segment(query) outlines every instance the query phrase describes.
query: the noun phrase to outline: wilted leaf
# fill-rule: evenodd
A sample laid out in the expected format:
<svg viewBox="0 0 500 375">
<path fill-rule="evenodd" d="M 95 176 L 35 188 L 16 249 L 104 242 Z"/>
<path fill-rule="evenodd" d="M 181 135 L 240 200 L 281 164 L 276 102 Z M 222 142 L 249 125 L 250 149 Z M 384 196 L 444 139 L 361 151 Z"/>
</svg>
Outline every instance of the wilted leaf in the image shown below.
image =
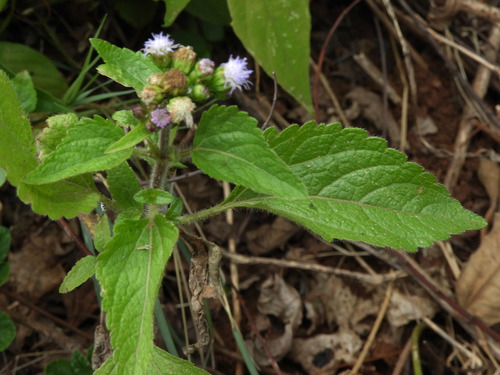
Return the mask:
<svg viewBox="0 0 500 375">
<path fill-rule="evenodd" d="M 489 234 L 485 236 L 478 250 L 471 256 L 459 278 L 457 284 L 456 295 L 460 304 L 472 314 L 484 320 L 486 324 L 491 325 L 500 322 L 500 217 L 500 213 L 496 213 L 495 215 L 493 228 Z"/>
</svg>

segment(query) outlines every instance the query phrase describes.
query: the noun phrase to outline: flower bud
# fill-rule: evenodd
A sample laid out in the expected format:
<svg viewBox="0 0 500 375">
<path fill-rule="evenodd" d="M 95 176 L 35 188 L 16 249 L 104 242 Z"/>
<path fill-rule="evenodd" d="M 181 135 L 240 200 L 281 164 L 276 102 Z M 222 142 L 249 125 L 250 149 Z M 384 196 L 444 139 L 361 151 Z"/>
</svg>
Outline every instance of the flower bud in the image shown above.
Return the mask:
<svg viewBox="0 0 500 375">
<path fill-rule="evenodd" d="M 162 88 L 164 93 L 171 96 L 176 96 L 181 95 L 185 93 L 187 89 L 187 84 L 188 84 L 186 75 L 181 71 L 176 69 L 172 69 L 164 73 L 162 83 Z"/>
<path fill-rule="evenodd" d="M 197 84 L 195 85 L 194 85 L 190 94 L 190 96 L 194 102 L 206 100 L 210 98 L 210 91 L 208 87 L 202 84 Z"/>
<path fill-rule="evenodd" d="M 140 98 L 146 105 L 155 104 L 159 103 L 162 100 L 163 96 L 160 88 L 156 86 L 150 85 L 146 85 L 141 92 L 139 96 Z"/>
<path fill-rule="evenodd" d="M 178 49 L 172 54 L 172 67 L 181 71 L 187 74 L 192 70 L 196 58 L 196 54 L 190 46 L 183 46 Z"/>
<path fill-rule="evenodd" d="M 140 120 L 144 120 L 146 116 L 147 112 L 146 108 L 142 106 L 139 105 L 132 108 L 132 112 L 134 117 Z"/>
<path fill-rule="evenodd" d="M 248 90 L 250 83 L 249 79 L 252 70 L 247 69 L 247 63 L 246 58 L 242 58 L 238 57 L 234 58 L 231 55 L 228 62 L 221 64 L 215 71 L 213 80 L 210 83 L 210 87 L 214 94 L 227 93 L 230 95 L 237 89 L 241 90 L 242 87 Z"/>
<path fill-rule="evenodd" d="M 193 128 L 193 121 L 192 112 L 196 106 L 189 97 L 177 97 L 170 100 L 167 108 L 170 113 L 170 119 L 172 123 L 180 124 L 183 120 L 189 128 Z"/>
<path fill-rule="evenodd" d="M 196 64 L 194 68 L 189 75 L 189 81 L 194 83 L 200 81 L 205 82 L 209 81 L 212 77 L 214 70 L 215 63 L 211 60 L 207 58 L 201 58 Z"/>
</svg>

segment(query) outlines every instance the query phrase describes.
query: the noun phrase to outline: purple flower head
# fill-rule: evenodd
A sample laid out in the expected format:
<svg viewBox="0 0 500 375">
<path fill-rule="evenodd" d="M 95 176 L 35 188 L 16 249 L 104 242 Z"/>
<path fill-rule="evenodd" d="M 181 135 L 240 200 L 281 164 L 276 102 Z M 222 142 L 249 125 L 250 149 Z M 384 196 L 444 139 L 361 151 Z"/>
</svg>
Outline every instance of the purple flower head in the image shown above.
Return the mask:
<svg viewBox="0 0 500 375">
<path fill-rule="evenodd" d="M 163 31 L 158 34 L 152 34 L 153 38 L 149 39 L 145 42 L 143 51 L 144 55 L 152 54 L 154 55 L 158 55 L 162 56 L 172 52 L 178 45 L 174 43 L 174 41 L 170 38 L 169 34 L 163 35 Z"/>
<path fill-rule="evenodd" d="M 157 126 L 162 129 L 166 127 L 170 122 L 170 113 L 164 108 L 160 108 L 151 112 L 151 121 Z"/>
<path fill-rule="evenodd" d="M 248 90 L 251 83 L 248 79 L 253 71 L 248 69 L 247 68 L 247 59 L 238 57 L 234 58 L 233 59 L 232 54 L 227 62 L 220 65 L 224 70 L 225 87 L 229 86 L 230 88 L 229 94 L 232 94 L 235 89 L 241 89 L 241 86 Z"/>
<path fill-rule="evenodd" d="M 201 58 L 198 63 L 198 67 L 200 72 L 203 76 L 207 76 L 213 74 L 215 64 L 211 59 L 205 58 Z"/>
</svg>

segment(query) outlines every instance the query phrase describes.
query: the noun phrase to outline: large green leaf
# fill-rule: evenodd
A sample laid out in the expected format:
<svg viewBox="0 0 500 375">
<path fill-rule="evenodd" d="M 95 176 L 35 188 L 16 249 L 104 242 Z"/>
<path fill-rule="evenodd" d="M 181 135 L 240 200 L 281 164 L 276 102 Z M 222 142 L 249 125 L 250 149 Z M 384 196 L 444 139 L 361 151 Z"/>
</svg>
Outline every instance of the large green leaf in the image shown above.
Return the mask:
<svg viewBox="0 0 500 375">
<path fill-rule="evenodd" d="M 445 187 L 437 183 L 434 176 L 425 172 L 421 166 L 406 161 L 406 156 L 397 150 L 388 148 L 384 140 L 373 137 L 367 138 L 365 130 L 354 128 L 342 129 L 340 124 L 318 125 L 311 121 L 300 128 L 295 124 L 278 135 L 274 127 L 264 133 L 269 144 L 307 188 L 309 199 L 284 199 L 278 196 L 263 195 L 242 187 L 236 188 L 226 203 L 228 207 L 238 206 L 253 207 L 267 210 L 288 218 L 305 226 L 328 240 L 337 239 L 357 240 L 380 246 L 386 246 L 414 251 L 419 247 L 430 246 L 434 240 L 445 240 L 451 235 L 487 225 L 484 219 L 463 208 L 459 202 L 451 198 Z"/>
<path fill-rule="evenodd" d="M 309 73 L 310 39 L 311 23 L 309 9 L 309 0 L 272 1 L 266 0 L 228 0 L 229 9 L 232 19 L 232 26 L 236 34 L 243 43 L 246 49 L 252 54 L 269 76 L 275 71 L 279 84 L 312 114 L 314 110 L 311 97 Z"/>
<path fill-rule="evenodd" d="M 177 17 L 186 6 L 190 0 L 163 0 L 164 4 L 165 2 L 166 11 L 165 11 L 163 27 L 169 27 L 174 22 Z M 153 0 L 158 1 L 160 0 Z"/>
<path fill-rule="evenodd" d="M 7 42 L 0 42 L 0 63 L 15 74 L 25 70 L 29 71 L 36 88 L 42 89 L 48 92 L 52 95 L 59 98 L 62 97 L 67 89 L 67 84 L 63 77 L 51 60 L 42 54 L 28 46 L 22 44 Z"/>
<path fill-rule="evenodd" d="M 82 119 L 79 123 L 72 126 L 68 129 L 67 136 L 57 147 L 57 148 L 46 157 L 41 165 L 26 178 L 22 181 L 28 184 L 44 184 L 56 181 L 86 173 L 107 169 L 118 165 L 130 157 L 132 150 L 126 150 L 110 154 L 104 154 L 107 148 L 123 136 L 123 131 L 110 121 L 97 116 L 92 119 L 88 118 Z"/>
<path fill-rule="evenodd" d="M 30 123 L 19 102 L 6 74 L 0 70 L 0 168 L 6 169 L 8 181 L 18 188 L 17 192 L 20 199 L 26 203 L 31 203 L 34 211 L 40 214 L 47 215 L 54 220 L 64 216 L 73 217 L 82 212 L 89 212 L 94 208 L 99 198 L 90 176 L 82 176 L 68 180 L 42 186 L 29 186 L 20 181 L 39 165 L 36 156 L 35 140 L 32 135 Z"/>
<path fill-rule="evenodd" d="M 122 375 L 132 374 L 137 375 L 147 374 L 147 367 L 153 359 L 154 348 L 153 339 L 153 314 L 155 301 L 163 275 L 165 265 L 170 256 L 178 234 L 177 229 L 161 215 L 157 215 L 154 220 L 123 220 L 116 224 L 113 238 L 105 247 L 104 251 L 97 257 L 97 265 L 96 276 L 102 288 L 102 307 L 107 314 L 106 323 L 111 332 L 111 343 L 114 350 L 112 361 L 112 365 L 106 365 L 97 374 L 108 374 L 111 367 L 115 373 Z"/>
<path fill-rule="evenodd" d="M 98 66 L 98 71 L 102 74 L 125 86 L 134 88 L 137 92 L 141 91 L 147 83 L 147 78 L 154 73 L 163 73 L 153 62 L 149 56 L 143 56 L 142 52 L 137 52 L 124 48 L 120 48 L 100 39 L 92 38 L 91 43 L 106 64 Z"/>
<path fill-rule="evenodd" d="M 288 198 L 306 198 L 306 191 L 304 186 L 292 172 L 288 166 L 270 149 L 257 126 L 257 121 L 243 112 L 239 112 L 236 106 L 228 107 L 214 106 L 203 114 L 194 139 L 193 148 L 193 162 L 208 175 L 214 178 L 242 185 L 264 194 L 271 194 Z"/>
<path fill-rule="evenodd" d="M 126 161 L 119 165 L 108 170 L 107 177 L 109 188 L 113 198 L 119 206 L 125 210 L 135 210 L 137 211 L 142 209 L 142 205 L 137 202 L 133 196 L 141 190 L 140 184 L 134 172 Z"/>
</svg>

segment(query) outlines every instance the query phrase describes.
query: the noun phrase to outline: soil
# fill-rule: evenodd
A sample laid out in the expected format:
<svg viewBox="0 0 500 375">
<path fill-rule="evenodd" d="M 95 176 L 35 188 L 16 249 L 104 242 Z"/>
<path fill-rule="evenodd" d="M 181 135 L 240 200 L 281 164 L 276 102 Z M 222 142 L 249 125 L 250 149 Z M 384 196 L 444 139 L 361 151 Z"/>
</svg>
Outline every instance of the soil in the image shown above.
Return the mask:
<svg viewBox="0 0 500 375">
<path fill-rule="evenodd" d="M 234 223 L 230 225 L 222 214 L 200 224 L 207 238 L 227 250 L 233 242 L 238 254 L 245 255 L 250 263 L 237 265 L 239 293 L 232 295 L 231 303 L 237 300 L 241 311 L 241 331 L 262 362 L 261 373 L 277 373 L 263 351 L 258 349 L 257 329 L 272 351 L 278 353 L 276 363 L 284 374 L 328 374 L 341 373 L 353 367 L 374 325 L 387 290 L 393 290 L 393 301 L 358 372 L 362 374 L 411 373 L 411 359 L 406 348 L 413 330 L 425 316 L 448 333 L 478 352 L 482 360 L 478 373 L 493 373 L 495 361 L 485 353 L 474 335 L 452 314 L 439 304 L 440 297 L 423 290 L 412 271 L 401 266 L 402 275 L 393 282 L 369 283 L 355 276 L 387 275 L 394 270 L 393 264 L 351 243 L 336 242 L 329 244 L 299 227 L 264 212 L 234 211 Z M 89 281 L 73 292 L 61 296 L 57 290 L 65 275 L 83 254 L 59 223 L 37 215 L 15 197 L 15 189 L 7 183 L 0 188 L 0 224 L 11 229 L 12 245 L 8 256 L 11 272 L 8 282 L 0 287 L 0 311 L 7 312 L 16 324 L 17 337 L 0 358 L 0 374 L 41 374 L 48 363 L 59 358 L 69 358 L 75 349 L 85 353 L 93 343 L 94 331 L 101 318 L 94 285 Z M 1 13 L 12 15 L 0 36 L 0 40 L 26 44 L 43 53 L 57 63 L 69 83 L 75 78 L 88 50 L 88 38 L 94 35 L 104 14 L 108 14 L 99 38 L 138 51 L 149 36 L 162 30 L 163 3 L 156 3 L 150 18 L 127 20 L 117 2 L 84 2 L 10 2 Z M 455 140 L 466 104 L 451 72 L 433 46 L 404 22 L 399 12 L 404 37 L 427 66 L 413 63 L 417 91 L 416 108 L 408 101 L 408 133 L 405 151 L 409 160 L 420 164 L 443 183 L 455 152 Z M 394 51 L 403 59 L 398 38 L 390 39 L 388 31 L 365 2 L 360 2 L 343 19 L 327 47 L 322 71 L 345 110 L 353 105 L 348 94 L 357 86 L 376 94 L 383 103 L 383 88 L 372 80 L 353 60 L 353 54 L 363 52 L 380 70 L 385 59 L 388 84 L 402 97 L 404 86 Z M 482 157 L 498 161 L 498 140 L 477 124 L 470 136 L 467 157 L 456 182 L 450 188 L 451 195 L 472 211 L 484 216 L 492 202 L 477 174 Z M 216 374 L 247 374 L 237 349 L 227 315 L 217 302 L 210 303 L 215 339 L 206 353 L 209 357 L 207 371 Z M 228 26 L 210 28 L 186 12 L 166 32 L 200 31 L 196 43 L 204 48 L 211 48 L 214 59 L 221 63 L 231 54 L 246 55 L 245 50 Z M 471 369 L 450 344 L 432 329 L 425 329 L 420 339 L 420 357 L 425 374 L 450 374 Z M 335 21 L 351 2 L 311 1 L 312 32 L 311 57 L 317 62 L 327 34 Z M 178 185 L 193 212 L 223 200 L 222 185 L 202 174 L 179 181 Z M 430 274 L 441 288 L 453 297 L 456 280 L 438 245 L 417 254 L 407 254 Z M 160 298 L 168 320 L 181 337 L 183 332 L 174 266 L 169 262 Z M 273 100 L 273 80 L 262 74 L 258 96 L 254 89 L 230 100 L 252 114 L 258 106 L 267 116 L 267 108 L 259 103 Z M 449 243 L 458 265 L 463 266 L 481 243 L 480 232 L 473 231 L 452 237 Z M 275 110 L 289 123 L 303 123 L 311 118 L 290 96 L 280 90 Z M 450 20 L 450 31 L 465 44 L 471 45 L 470 27 L 480 22 L 475 16 L 459 13 Z M 319 86 L 319 110 L 316 117 L 322 122 L 336 121 L 338 114 L 323 87 Z M 370 135 L 388 137 L 390 130 L 376 125 L 367 115 L 350 119 L 353 126 L 365 128 Z M 294 267 L 293 263 L 325 266 L 353 273 L 349 278 Z M 498 77 L 494 76 L 483 104 L 493 111 L 498 99 Z M 387 101 L 388 113 L 379 112 L 384 119 L 390 114 L 399 126 L 404 107 Z M 416 118 L 432 118 L 434 132 L 418 135 Z M 293 312 L 302 319 L 274 315 L 265 309 L 299 306 Z M 469 83 L 473 80 L 478 64 L 464 58 Z M 286 301 L 278 307 L 262 304 L 263 293 L 270 293 L 272 300 Z M 73 218 L 67 225 L 78 238 L 82 236 L 80 222 Z M 86 109 L 110 111 L 114 102 L 104 101 Z M 231 273 L 229 257 L 224 257 L 223 269 L 228 281 Z M 214 42 L 207 30 L 220 30 L 224 38 Z M 408 319 L 394 307 L 411 305 Z M 425 17 L 428 5 L 425 1 L 416 11 Z M 187 325 L 191 340 L 195 340 L 193 325 L 190 320 Z M 284 261 L 280 263 L 257 263 L 264 258 Z M 377 23 L 381 29 L 383 57 L 377 32 Z M 33 116 L 33 126 L 43 126 L 38 117 Z M 483 26 L 481 37 L 488 34 L 489 27 Z M 391 257 L 389 249 L 375 250 Z M 189 265 L 183 261 L 184 272 L 189 273 Z M 272 122 L 281 127 L 280 121 L 274 116 Z M 162 347 L 163 342 L 159 334 L 156 343 Z M 294 334 L 285 335 L 290 326 Z M 382 1 L 374 1 L 383 10 Z M 196 170 L 193 165 L 186 172 Z"/>
</svg>

